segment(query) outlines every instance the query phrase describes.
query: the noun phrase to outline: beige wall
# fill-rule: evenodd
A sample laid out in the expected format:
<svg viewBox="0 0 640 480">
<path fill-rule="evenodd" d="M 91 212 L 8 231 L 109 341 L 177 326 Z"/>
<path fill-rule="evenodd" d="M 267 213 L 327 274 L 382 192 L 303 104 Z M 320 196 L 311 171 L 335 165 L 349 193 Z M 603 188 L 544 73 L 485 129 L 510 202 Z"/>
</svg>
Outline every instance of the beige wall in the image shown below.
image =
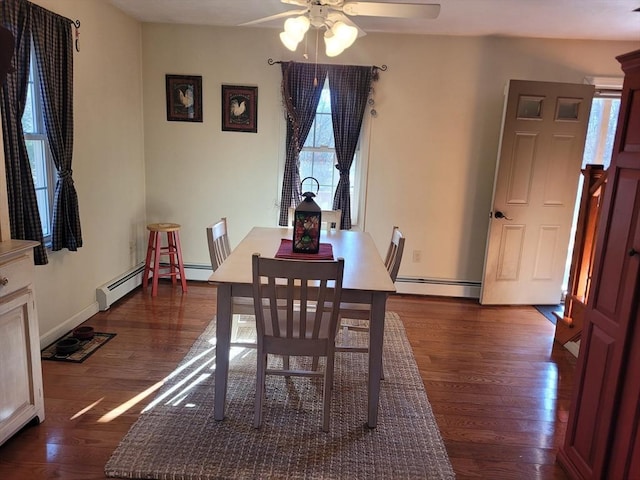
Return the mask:
<svg viewBox="0 0 640 480">
<path fill-rule="evenodd" d="M 380 243 L 388 233 L 388 225 L 397 224 L 402 226 L 408 238 L 400 276 L 407 276 L 477 282 L 481 280 L 502 112 L 504 87 L 509 79 L 519 79 L 582 83 L 585 75 L 622 75 L 614 56 L 630 50 L 634 45 L 603 42 L 555 41 L 527 39 L 420 37 L 375 37 L 371 51 L 390 67 L 376 88 L 385 98 L 377 103 L 378 112 L 372 136 L 369 176 L 369 201 L 367 207 L 367 228 Z M 422 250 L 422 263 L 412 263 L 412 250 Z M 390 195 L 396 202 L 387 202 Z"/>
<path fill-rule="evenodd" d="M 49 253 L 49 265 L 36 267 L 36 293 L 41 338 L 52 341 L 97 311 L 95 289 L 140 261 L 130 250 L 130 242 L 137 242 L 145 223 L 145 184 L 144 173 L 140 25 L 102 0 L 40 0 L 36 3 L 73 20 L 80 19 L 80 52 L 74 54 L 74 142 L 73 175 L 78 196 L 84 246 L 76 252 L 62 251 Z"/>
<path fill-rule="evenodd" d="M 147 182 L 147 212 L 149 221 L 172 221 L 182 225 L 181 236 L 183 254 L 186 263 L 210 265 L 204 227 L 223 216 L 228 216 L 231 241 L 234 246 L 253 225 L 275 225 L 280 152 L 283 141 L 279 66 L 268 66 L 267 59 L 280 53 L 279 39 L 273 30 L 269 36 L 261 29 L 234 29 L 144 24 L 142 28 L 145 143 L 145 162 Z M 165 74 L 202 75 L 203 103 L 203 123 L 166 121 Z M 258 86 L 258 133 L 221 132 L 221 84 Z"/>
<path fill-rule="evenodd" d="M 375 87 L 377 118 L 368 118 L 367 139 L 369 157 L 366 214 L 360 226 L 371 232 L 383 254 L 393 225 L 399 225 L 407 236 L 406 253 L 399 276 L 477 282 L 481 279 L 505 84 L 510 78 L 581 83 L 586 75 L 621 76 L 615 56 L 635 48 L 631 43 L 490 38 L 421 36 L 369 34 L 335 60 L 341 63 L 388 65 Z M 183 252 L 187 263 L 208 264 L 204 226 L 222 216 L 228 216 L 234 245 L 255 225 L 276 225 L 284 131 L 279 94 L 280 68 L 267 65 L 267 58 L 301 60 L 301 53 L 291 55 L 279 42 L 277 30 L 249 28 L 218 28 L 145 24 L 143 28 L 143 73 L 145 97 L 145 148 L 147 184 L 147 210 L 150 220 L 166 219 L 183 224 Z M 165 121 L 164 74 L 203 75 L 204 121 L 200 124 Z M 223 83 L 259 86 L 259 118 L 257 134 L 221 132 L 220 88 Z M 412 263 L 412 250 L 422 251 L 420 263 Z"/>
<path fill-rule="evenodd" d="M 280 69 L 267 64 L 268 57 L 276 60 L 301 59 L 301 54 L 291 54 L 280 45 L 276 30 L 253 28 L 222 28 L 139 24 L 101 0 L 36 0 L 41 5 L 81 23 L 80 52 L 75 54 L 75 136 L 73 172 L 80 203 L 84 245 L 78 252 L 51 252 L 49 265 L 36 268 L 36 286 L 42 343 L 56 338 L 96 312 L 95 288 L 144 260 L 147 222 L 164 220 L 182 223 L 183 254 L 187 263 L 208 265 L 204 226 L 222 216 L 229 217 L 232 244 L 236 245 L 253 225 L 276 225 L 284 133 L 280 96 Z M 388 65 L 375 87 L 377 117 L 367 119 L 365 148 L 369 156 L 366 211 L 361 224 L 371 233 L 383 253 L 393 224 L 401 226 L 409 240 L 400 276 L 480 282 L 499 132 L 504 83 L 510 78 L 579 82 L 587 75 L 616 76 L 621 73 L 614 56 L 638 48 L 631 43 L 416 36 L 368 34 L 336 60 L 342 63 Z M 258 134 L 221 132 L 220 89 L 222 84 L 254 85 L 259 87 Z M 204 122 L 166 122 L 165 74 L 203 75 Z M 411 251 L 422 250 L 422 262 L 412 263 Z"/>
</svg>

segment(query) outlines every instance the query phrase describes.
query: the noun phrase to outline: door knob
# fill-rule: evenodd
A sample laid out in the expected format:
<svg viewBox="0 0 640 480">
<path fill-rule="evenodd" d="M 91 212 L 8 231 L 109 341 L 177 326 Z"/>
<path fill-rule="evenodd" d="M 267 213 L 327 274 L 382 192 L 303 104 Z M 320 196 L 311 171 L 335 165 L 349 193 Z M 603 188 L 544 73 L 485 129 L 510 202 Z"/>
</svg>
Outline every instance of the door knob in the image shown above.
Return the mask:
<svg viewBox="0 0 640 480">
<path fill-rule="evenodd" d="M 512 220 L 512 218 L 507 217 L 503 212 L 499 211 L 495 211 L 494 216 L 497 219 L 501 219 Z"/>
<path fill-rule="evenodd" d="M 637 251 L 633 248 L 631 248 L 631 249 L 628 253 L 629 256 L 632 257 L 638 254 L 639 252 Z"/>
</svg>

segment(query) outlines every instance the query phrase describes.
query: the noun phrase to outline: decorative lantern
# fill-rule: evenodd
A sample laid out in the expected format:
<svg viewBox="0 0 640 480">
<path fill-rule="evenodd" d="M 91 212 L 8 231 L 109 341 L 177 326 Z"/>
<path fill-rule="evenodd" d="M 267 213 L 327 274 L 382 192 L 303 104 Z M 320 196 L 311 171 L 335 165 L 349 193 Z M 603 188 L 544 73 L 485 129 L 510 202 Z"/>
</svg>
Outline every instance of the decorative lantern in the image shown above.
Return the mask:
<svg viewBox="0 0 640 480">
<path fill-rule="evenodd" d="M 316 196 L 313 192 L 308 191 L 302 194 L 304 198 L 295 209 L 293 227 L 293 252 L 298 253 L 318 253 L 320 246 L 321 218 L 321 209 L 312 198 Z M 314 177 L 306 177 L 301 183 L 308 179 L 312 179 L 317 183 L 319 192 L 319 183 Z"/>
</svg>

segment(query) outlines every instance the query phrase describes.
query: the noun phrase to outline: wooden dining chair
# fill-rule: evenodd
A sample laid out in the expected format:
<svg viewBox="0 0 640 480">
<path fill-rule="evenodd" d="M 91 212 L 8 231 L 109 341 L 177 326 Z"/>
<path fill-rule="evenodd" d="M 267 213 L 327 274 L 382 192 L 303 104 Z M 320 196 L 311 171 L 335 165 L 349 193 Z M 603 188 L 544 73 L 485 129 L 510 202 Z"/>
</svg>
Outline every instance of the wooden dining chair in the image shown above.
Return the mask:
<svg viewBox="0 0 640 480">
<path fill-rule="evenodd" d="M 348 339 L 349 335 L 349 331 L 369 331 L 370 309 L 371 305 L 367 304 L 341 303 L 340 310 L 340 325 L 343 335 L 343 339 Z M 396 281 L 400 266 L 403 254 L 405 242 L 405 238 L 398 226 L 393 226 L 391 239 L 384 262 L 392 281 Z M 368 347 L 361 347 L 345 344 L 341 344 L 336 347 L 336 351 L 343 352 L 355 352 L 368 353 Z M 355 324 L 354 320 L 359 320 Z"/>
<path fill-rule="evenodd" d="M 223 217 L 218 221 L 208 226 L 206 230 L 211 263 L 214 273 L 218 268 L 230 254 L 231 250 L 228 237 L 227 217 Z"/>
<path fill-rule="evenodd" d="M 253 295 L 257 333 L 257 367 L 254 427 L 259 428 L 262 423 L 266 376 L 271 375 L 324 377 L 322 430 L 329 431 L 331 395 L 334 373 L 335 340 L 338 323 L 344 265 L 344 258 L 333 261 L 308 261 L 267 258 L 255 253 L 252 257 Z M 326 357 L 324 372 L 312 369 L 268 368 L 268 355 L 280 355 L 284 357 Z"/>
<path fill-rule="evenodd" d="M 332 230 L 334 231 L 341 230 L 341 218 L 342 212 L 341 208 L 336 210 L 321 210 L 321 222 L 324 227 L 325 232 L 329 234 Z M 293 227 L 295 207 L 289 207 L 288 212 L 288 225 Z"/>
<path fill-rule="evenodd" d="M 333 230 L 337 231 L 341 230 L 341 220 L 342 212 L 341 208 L 336 210 L 321 210 L 321 220 L 322 224 L 324 224 L 326 232 L 329 233 Z"/>
<path fill-rule="evenodd" d="M 218 221 L 208 226 L 206 229 L 207 238 L 212 269 L 214 273 L 230 254 L 231 250 L 228 237 L 227 219 L 224 217 Z M 232 297 L 232 323 L 231 346 L 255 348 L 255 342 L 243 341 L 237 341 L 241 325 L 241 315 L 254 315 L 253 299 L 249 298 L 236 297 Z"/>
</svg>

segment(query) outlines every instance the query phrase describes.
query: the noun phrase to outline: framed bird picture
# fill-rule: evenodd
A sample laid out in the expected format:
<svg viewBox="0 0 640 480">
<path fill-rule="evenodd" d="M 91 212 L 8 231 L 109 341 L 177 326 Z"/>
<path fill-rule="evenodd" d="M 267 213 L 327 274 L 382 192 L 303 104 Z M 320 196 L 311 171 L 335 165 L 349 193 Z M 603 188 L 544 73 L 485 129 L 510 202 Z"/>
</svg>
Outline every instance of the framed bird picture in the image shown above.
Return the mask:
<svg viewBox="0 0 640 480">
<path fill-rule="evenodd" d="M 203 122 L 202 103 L 202 76 L 166 75 L 166 98 L 167 120 L 170 121 Z"/>
<path fill-rule="evenodd" d="M 257 133 L 257 115 L 258 87 L 252 86 L 244 86 L 222 85 L 222 131 L 229 131 L 246 132 Z"/>
</svg>

